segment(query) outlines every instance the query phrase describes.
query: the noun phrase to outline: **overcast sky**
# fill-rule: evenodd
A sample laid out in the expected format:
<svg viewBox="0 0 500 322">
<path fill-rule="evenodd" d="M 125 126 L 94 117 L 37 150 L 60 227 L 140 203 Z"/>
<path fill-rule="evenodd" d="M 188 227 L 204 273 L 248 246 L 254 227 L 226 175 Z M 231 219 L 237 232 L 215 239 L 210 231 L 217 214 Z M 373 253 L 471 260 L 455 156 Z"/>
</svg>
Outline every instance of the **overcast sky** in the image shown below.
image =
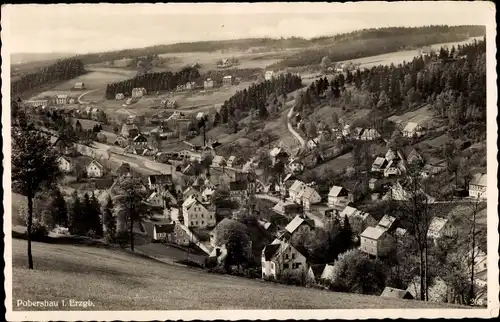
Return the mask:
<svg viewBox="0 0 500 322">
<path fill-rule="evenodd" d="M 297 36 L 306 38 L 333 34 L 365 28 L 395 26 L 418 26 L 434 24 L 460 25 L 465 24 L 484 24 L 486 20 L 485 15 L 495 7 L 491 4 L 480 2 L 451 2 L 408 2 L 394 3 L 380 2 L 343 4 L 313 3 L 196 4 L 155 4 L 115 5 L 105 4 L 83 5 L 13 5 L 2 8 L 2 27 L 7 34 L 5 45 L 9 46 L 11 53 L 27 53 L 60 52 L 82 53 L 141 47 L 152 45 L 205 40 L 217 40 L 256 37 L 282 37 Z"/>
</svg>

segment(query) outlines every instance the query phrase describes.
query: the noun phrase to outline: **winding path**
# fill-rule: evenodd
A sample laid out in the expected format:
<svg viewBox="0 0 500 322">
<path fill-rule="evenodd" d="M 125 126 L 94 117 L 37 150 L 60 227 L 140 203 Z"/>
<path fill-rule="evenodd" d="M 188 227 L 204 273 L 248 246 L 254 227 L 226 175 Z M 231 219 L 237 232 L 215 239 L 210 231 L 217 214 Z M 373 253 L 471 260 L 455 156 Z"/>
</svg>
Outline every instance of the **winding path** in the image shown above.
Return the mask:
<svg viewBox="0 0 500 322">
<path fill-rule="evenodd" d="M 289 131 L 299 142 L 302 148 L 304 149 L 306 148 L 306 144 L 305 140 L 301 137 L 299 133 L 293 129 L 293 127 L 290 122 L 290 118 L 292 117 L 294 111 L 294 107 L 293 105 L 290 109 L 290 110 L 287 115 L 287 126 Z"/>
<path fill-rule="evenodd" d="M 87 102 L 82 100 L 82 98 L 86 95 L 96 91 L 100 90 L 99 87 L 98 89 L 94 89 L 94 90 L 87 91 L 81 94 L 78 98 L 78 103 L 82 104 L 89 103 Z"/>
</svg>

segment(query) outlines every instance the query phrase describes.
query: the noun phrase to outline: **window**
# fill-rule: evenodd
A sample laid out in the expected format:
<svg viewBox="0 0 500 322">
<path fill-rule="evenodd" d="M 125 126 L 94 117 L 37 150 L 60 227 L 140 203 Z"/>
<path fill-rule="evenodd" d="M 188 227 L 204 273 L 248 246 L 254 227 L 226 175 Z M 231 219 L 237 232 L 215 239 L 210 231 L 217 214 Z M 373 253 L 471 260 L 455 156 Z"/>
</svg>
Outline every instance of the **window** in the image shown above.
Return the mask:
<svg viewBox="0 0 500 322">
<path fill-rule="evenodd" d="M 195 221 L 195 225 L 198 225 L 198 221 Z"/>
<path fill-rule="evenodd" d="M 190 223 L 190 226 L 194 225 L 193 224 L 192 220 Z"/>
<path fill-rule="evenodd" d="M 174 231 L 173 236 L 177 236 L 176 231 L 175 233 Z"/>
<path fill-rule="evenodd" d="M 284 264 L 283 267 L 284 269 L 288 269 L 289 268 L 289 264 Z"/>
<path fill-rule="evenodd" d="M 201 224 L 204 225 L 204 221 L 201 221 Z"/>
<path fill-rule="evenodd" d="M 292 259 L 295 259 L 295 254 L 293 252 L 292 257 Z"/>
<path fill-rule="evenodd" d="M 285 256 L 286 259 L 289 259 L 289 255 L 287 253 Z"/>
</svg>

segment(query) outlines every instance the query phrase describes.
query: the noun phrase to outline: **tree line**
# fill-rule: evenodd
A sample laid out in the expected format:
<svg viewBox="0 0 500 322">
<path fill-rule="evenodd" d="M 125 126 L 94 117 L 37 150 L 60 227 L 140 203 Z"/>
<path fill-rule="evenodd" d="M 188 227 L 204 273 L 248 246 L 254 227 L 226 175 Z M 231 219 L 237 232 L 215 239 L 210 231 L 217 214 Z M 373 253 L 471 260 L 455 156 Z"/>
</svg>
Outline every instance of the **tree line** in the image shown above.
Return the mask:
<svg viewBox="0 0 500 322">
<path fill-rule="evenodd" d="M 325 56 L 334 62 L 348 60 L 377 55 L 441 43 L 461 41 L 474 37 L 485 35 L 485 26 L 428 26 L 430 27 L 407 28 L 388 28 L 367 30 L 336 36 L 336 40 L 328 46 L 323 48 L 303 51 L 287 57 L 267 67 L 276 70 L 289 67 L 293 67 L 319 65 Z"/>
<path fill-rule="evenodd" d="M 84 74 L 86 72 L 84 64 L 81 60 L 74 58 L 69 58 L 56 61 L 55 63 L 31 73 L 26 74 L 11 82 L 11 91 L 14 97 L 21 96 L 26 92 L 36 90 L 47 84 L 69 80 Z"/>
<path fill-rule="evenodd" d="M 149 73 L 126 80 L 114 83 L 108 84 L 106 88 L 106 92 L 105 97 L 108 99 L 114 99 L 116 94 L 121 93 L 131 95 L 133 88 L 145 88 L 147 92 L 163 90 L 174 90 L 178 85 L 182 85 L 200 78 L 200 74 L 198 70 L 190 67 L 186 67 L 177 73 L 167 72 Z"/>
<path fill-rule="evenodd" d="M 215 113 L 213 122 L 214 126 L 221 124 L 226 124 L 229 122 L 236 124 L 244 116 L 243 113 L 250 113 L 255 110 L 262 119 L 266 118 L 268 114 L 267 105 L 269 96 L 274 93 L 276 97 L 282 97 L 287 94 L 302 87 L 302 81 L 300 76 L 288 73 L 260 83 L 251 85 L 248 89 L 245 89 L 236 93 L 227 100 L 223 104 L 219 111 Z"/>
</svg>

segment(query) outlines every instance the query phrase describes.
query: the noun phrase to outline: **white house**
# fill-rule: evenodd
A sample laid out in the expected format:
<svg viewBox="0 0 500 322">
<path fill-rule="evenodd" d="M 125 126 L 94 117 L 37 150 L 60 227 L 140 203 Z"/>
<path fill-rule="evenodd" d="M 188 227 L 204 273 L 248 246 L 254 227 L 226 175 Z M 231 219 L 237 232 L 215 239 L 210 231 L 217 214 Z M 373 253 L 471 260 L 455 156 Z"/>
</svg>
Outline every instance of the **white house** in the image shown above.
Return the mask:
<svg viewBox="0 0 500 322">
<path fill-rule="evenodd" d="M 384 170 L 384 176 L 387 177 L 393 176 L 397 176 L 401 175 L 401 170 L 398 164 L 399 163 L 394 160 L 391 160 L 387 165 L 387 166 Z"/>
<path fill-rule="evenodd" d="M 452 237 L 456 236 L 457 232 L 457 228 L 452 224 L 450 220 L 440 217 L 434 217 L 431 222 L 428 229 L 427 233 L 427 237 L 436 241 L 438 239 L 444 237 Z"/>
<path fill-rule="evenodd" d="M 85 89 L 85 84 L 82 82 L 79 82 L 75 83 L 75 84 L 73 88 L 76 89 Z"/>
<path fill-rule="evenodd" d="M 99 178 L 104 176 L 104 169 L 103 165 L 98 162 L 95 159 L 88 164 L 86 168 L 87 176 L 91 178 Z"/>
<path fill-rule="evenodd" d="M 211 78 L 207 78 L 204 82 L 204 89 L 210 89 L 214 87 L 214 83 L 212 79 Z"/>
<path fill-rule="evenodd" d="M 292 173 L 300 173 L 304 170 L 304 166 L 300 161 L 293 159 L 289 162 L 288 167 Z"/>
<path fill-rule="evenodd" d="M 145 88 L 136 88 L 132 89 L 132 98 L 138 98 L 142 97 L 147 94 L 147 92 Z"/>
<path fill-rule="evenodd" d="M 58 161 L 59 169 L 64 172 L 71 172 L 73 169 L 73 162 L 69 158 L 62 156 L 58 158 Z"/>
<path fill-rule="evenodd" d="M 377 227 L 379 227 L 385 230 L 386 231 L 390 231 L 394 229 L 396 225 L 396 221 L 397 221 L 395 217 L 387 215 L 384 215 L 380 221 L 378 222 Z"/>
<path fill-rule="evenodd" d="M 285 274 L 304 274 L 307 270 L 307 260 L 300 252 L 287 242 L 281 241 L 279 243 L 266 245 L 262 251 L 262 278 L 266 279 L 269 278 L 276 279 Z"/>
<path fill-rule="evenodd" d="M 274 74 L 274 72 L 272 71 L 266 71 L 265 74 L 265 80 L 268 81 L 266 80 L 271 80 L 273 78 Z"/>
<path fill-rule="evenodd" d="M 155 207 L 159 207 L 164 208 L 167 202 L 170 206 L 173 206 L 177 204 L 176 198 L 167 190 L 162 190 L 164 191 L 158 192 L 155 191 L 148 197 L 147 202 Z"/>
<path fill-rule="evenodd" d="M 315 229 L 315 225 L 314 221 L 304 216 L 297 215 L 285 228 L 285 232 L 287 232 L 291 238 L 295 233 L 297 233 L 310 232 Z"/>
<path fill-rule="evenodd" d="M 360 140 L 367 141 L 379 139 L 381 136 L 376 129 L 364 129 L 359 136 Z"/>
<path fill-rule="evenodd" d="M 215 193 L 215 189 L 214 189 L 211 187 L 207 187 L 203 190 L 201 200 L 202 203 L 211 203 L 213 194 Z"/>
<path fill-rule="evenodd" d="M 487 198 L 486 194 L 487 188 L 487 178 L 486 174 L 482 173 L 478 173 L 473 176 L 473 177 L 469 185 L 469 196 L 473 197 L 474 198 L 486 199 Z"/>
<path fill-rule="evenodd" d="M 383 157 L 377 157 L 374 161 L 372 165 L 371 171 L 374 172 L 383 172 L 388 163 L 388 161 Z"/>
<path fill-rule="evenodd" d="M 369 226 L 361 233 L 360 238 L 360 250 L 370 255 L 377 257 L 383 256 L 387 255 L 390 250 L 392 246 L 392 237 L 387 232 L 384 228 L 378 226 L 376 227 L 371 227 Z"/>
<path fill-rule="evenodd" d="M 397 153 L 392 150 L 393 149 L 388 149 L 388 150 L 385 155 L 385 159 L 389 162 L 398 158 Z"/>
<path fill-rule="evenodd" d="M 198 200 L 202 200 L 202 193 L 198 190 L 191 186 L 189 187 L 187 187 L 182 194 L 183 196 L 183 200 L 186 200 L 190 198 L 191 197 L 193 197 Z"/>
<path fill-rule="evenodd" d="M 188 227 L 206 228 L 215 226 L 216 222 L 215 213 L 209 211 L 195 196 L 191 196 L 185 200 L 182 206 L 182 211 L 184 220 L 184 224 Z"/>
<path fill-rule="evenodd" d="M 413 122 L 408 122 L 408 123 L 404 128 L 402 132 L 403 137 L 407 137 L 410 138 L 415 137 L 419 137 L 425 134 L 425 131 L 423 127 L 417 123 Z"/>
<path fill-rule="evenodd" d="M 215 167 L 223 167 L 227 166 L 227 162 L 223 156 L 217 155 L 213 157 L 212 162 L 212 166 Z"/>
<path fill-rule="evenodd" d="M 115 99 L 118 100 L 123 100 L 125 97 L 123 93 L 118 93 L 115 95 Z"/>
<path fill-rule="evenodd" d="M 231 86 L 233 84 L 233 80 L 231 75 L 226 75 L 228 76 L 224 76 L 222 81 L 224 86 Z"/>
<path fill-rule="evenodd" d="M 321 202 L 321 197 L 316 190 L 302 182 L 297 179 L 292 185 L 289 190 L 289 194 L 290 200 L 296 203 L 303 205 L 305 209 L 309 209 L 311 205 Z"/>
<path fill-rule="evenodd" d="M 352 194 L 350 194 L 348 190 L 342 187 L 338 186 L 333 186 L 330 190 L 328 196 L 328 205 L 331 207 L 342 205 L 347 205 L 348 203 L 353 201 L 353 197 Z"/>
<path fill-rule="evenodd" d="M 63 105 L 67 104 L 69 99 L 67 94 L 59 94 L 57 96 L 56 94 L 55 100 L 57 105 Z"/>
</svg>

